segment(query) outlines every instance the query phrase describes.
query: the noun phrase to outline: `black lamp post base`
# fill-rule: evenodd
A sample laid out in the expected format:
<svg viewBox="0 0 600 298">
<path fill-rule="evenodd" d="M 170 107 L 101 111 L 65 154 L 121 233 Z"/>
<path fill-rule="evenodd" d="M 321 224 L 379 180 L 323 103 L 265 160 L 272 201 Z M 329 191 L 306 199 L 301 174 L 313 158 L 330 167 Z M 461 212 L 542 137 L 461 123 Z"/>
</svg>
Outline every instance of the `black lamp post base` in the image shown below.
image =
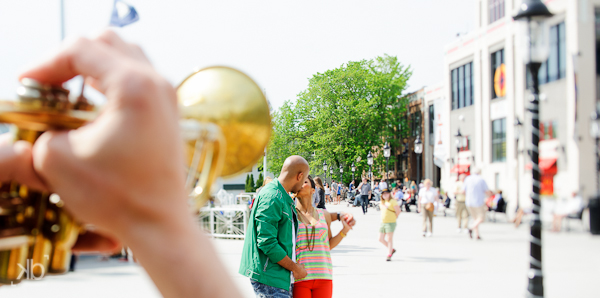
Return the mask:
<svg viewBox="0 0 600 298">
<path fill-rule="evenodd" d="M 530 272 L 528 290 L 528 298 L 540 298 L 544 296 L 543 285 L 543 278 L 542 273 L 541 271 L 532 269 Z"/>
<path fill-rule="evenodd" d="M 594 197 L 590 198 L 589 203 L 590 232 L 594 235 L 600 235 L 600 194 L 596 194 Z"/>
</svg>

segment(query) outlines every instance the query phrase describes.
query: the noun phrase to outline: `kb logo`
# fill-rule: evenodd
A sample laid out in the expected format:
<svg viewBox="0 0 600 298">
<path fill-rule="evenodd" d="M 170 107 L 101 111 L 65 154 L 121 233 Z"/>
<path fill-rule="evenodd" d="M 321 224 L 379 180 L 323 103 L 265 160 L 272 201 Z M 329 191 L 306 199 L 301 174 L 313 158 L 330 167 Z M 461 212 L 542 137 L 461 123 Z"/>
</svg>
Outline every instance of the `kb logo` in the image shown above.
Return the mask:
<svg viewBox="0 0 600 298">
<path fill-rule="evenodd" d="M 45 269 L 43 265 L 39 263 L 34 264 L 32 259 L 27 259 L 26 267 L 24 267 L 20 264 L 17 265 L 21 268 L 21 271 L 17 279 L 21 280 L 24 276 L 25 278 L 23 279 L 30 280 L 38 280 L 42 279 L 45 273 Z"/>
</svg>

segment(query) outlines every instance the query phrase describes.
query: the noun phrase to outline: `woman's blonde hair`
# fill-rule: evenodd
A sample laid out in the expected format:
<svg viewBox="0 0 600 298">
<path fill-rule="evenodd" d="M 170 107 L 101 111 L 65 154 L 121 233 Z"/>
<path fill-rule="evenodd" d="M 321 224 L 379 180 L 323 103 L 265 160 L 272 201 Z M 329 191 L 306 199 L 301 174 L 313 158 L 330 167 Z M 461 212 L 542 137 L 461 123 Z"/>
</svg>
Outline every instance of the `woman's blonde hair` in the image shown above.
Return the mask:
<svg viewBox="0 0 600 298">
<path fill-rule="evenodd" d="M 273 179 L 274 178 L 272 178 L 268 176 L 264 179 L 262 187 L 263 186 L 264 186 L 271 182 Z"/>
</svg>

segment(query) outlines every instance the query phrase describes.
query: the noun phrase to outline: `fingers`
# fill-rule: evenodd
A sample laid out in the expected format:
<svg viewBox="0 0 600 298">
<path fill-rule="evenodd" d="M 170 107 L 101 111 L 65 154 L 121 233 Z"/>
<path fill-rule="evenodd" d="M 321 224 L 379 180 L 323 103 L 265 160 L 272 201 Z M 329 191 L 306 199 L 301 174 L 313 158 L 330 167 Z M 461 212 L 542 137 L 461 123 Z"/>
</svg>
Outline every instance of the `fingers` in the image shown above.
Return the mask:
<svg viewBox="0 0 600 298">
<path fill-rule="evenodd" d="M 121 246 L 119 242 L 115 239 L 111 237 L 95 232 L 87 231 L 89 232 L 79 235 L 78 239 L 72 250 L 76 252 L 115 252 L 119 250 Z"/>
<path fill-rule="evenodd" d="M 31 150 L 32 146 L 29 143 L 22 141 L 15 142 L 14 144 L 10 144 L 10 138 L 3 134 L 0 138 L 0 183 L 5 182 L 14 181 L 37 190 L 48 190 L 44 183 L 34 171 Z"/>
<path fill-rule="evenodd" d="M 86 38 L 80 38 L 77 40 L 67 45 L 56 55 L 32 69 L 26 71 L 19 76 L 19 79 L 26 78 L 31 78 L 49 84 L 60 84 L 78 75 L 88 76 L 104 82 L 106 77 L 117 65 L 119 59 L 114 59 L 119 55 L 107 45 L 103 43 L 90 40 Z"/>
<path fill-rule="evenodd" d="M 105 30 L 97 37 L 95 39 L 108 45 L 122 54 L 129 57 L 149 64 L 149 60 L 143 52 L 140 47 L 134 44 L 127 43 L 117 35 L 114 31 L 110 30 Z"/>
</svg>

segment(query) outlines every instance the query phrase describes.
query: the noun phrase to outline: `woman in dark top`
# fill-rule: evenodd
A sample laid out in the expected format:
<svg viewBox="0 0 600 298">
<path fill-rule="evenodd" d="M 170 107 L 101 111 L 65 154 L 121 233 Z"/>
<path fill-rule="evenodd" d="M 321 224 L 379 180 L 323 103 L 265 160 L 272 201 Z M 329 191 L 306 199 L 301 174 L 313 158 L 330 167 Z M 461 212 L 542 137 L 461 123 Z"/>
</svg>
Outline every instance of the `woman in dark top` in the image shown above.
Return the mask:
<svg viewBox="0 0 600 298">
<path fill-rule="evenodd" d="M 324 187 L 322 181 L 320 177 L 316 177 L 314 180 L 314 181 L 316 185 L 316 190 L 318 197 L 319 195 L 319 200 L 317 205 L 316 207 L 320 209 L 325 209 L 325 192 Z"/>
</svg>

